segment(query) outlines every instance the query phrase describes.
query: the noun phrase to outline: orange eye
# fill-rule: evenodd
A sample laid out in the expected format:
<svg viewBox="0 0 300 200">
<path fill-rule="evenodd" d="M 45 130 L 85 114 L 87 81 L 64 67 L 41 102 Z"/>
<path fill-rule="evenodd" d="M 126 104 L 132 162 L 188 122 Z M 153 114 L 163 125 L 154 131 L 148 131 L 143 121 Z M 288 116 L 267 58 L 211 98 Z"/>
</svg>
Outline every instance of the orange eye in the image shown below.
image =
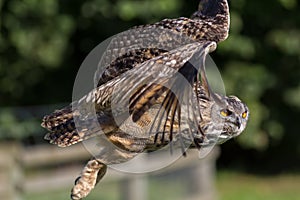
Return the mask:
<svg viewBox="0 0 300 200">
<path fill-rule="evenodd" d="M 247 116 L 247 112 L 243 112 L 245 113 L 242 113 L 242 118 L 244 118 L 244 120 Z"/>
<path fill-rule="evenodd" d="M 219 113 L 223 116 L 226 117 L 230 115 L 232 113 L 228 110 L 223 110 Z"/>
</svg>

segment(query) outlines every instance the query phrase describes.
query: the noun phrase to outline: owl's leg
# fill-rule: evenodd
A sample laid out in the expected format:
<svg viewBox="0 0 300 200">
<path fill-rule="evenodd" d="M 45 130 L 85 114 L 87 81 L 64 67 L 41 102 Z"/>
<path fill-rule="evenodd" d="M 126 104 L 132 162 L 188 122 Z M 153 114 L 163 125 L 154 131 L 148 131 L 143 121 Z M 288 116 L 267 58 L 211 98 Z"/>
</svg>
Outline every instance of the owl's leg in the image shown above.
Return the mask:
<svg viewBox="0 0 300 200">
<path fill-rule="evenodd" d="M 71 200 L 78 200 L 86 197 L 95 186 L 102 178 L 106 174 L 107 165 L 112 164 L 117 164 L 128 161 L 138 154 L 144 150 L 147 144 L 147 139 L 143 139 L 134 137 L 122 132 L 118 133 L 113 133 L 106 136 L 109 141 L 105 140 L 105 144 L 101 143 L 102 148 L 98 155 L 93 158 L 87 163 L 82 171 L 80 176 L 76 179 L 75 184 L 71 192 Z"/>
<path fill-rule="evenodd" d="M 81 173 L 81 174 L 75 181 L 75 185 L 72 189 L 71 194 L 71 199 L 74 200 L 78 200 L 83 198 L 87 196 L 101 178 L 105 175 L 107 167 L 106 165 L 100 162 L 96 159 L 91 159 L 85 166 Z"/>
</svg>

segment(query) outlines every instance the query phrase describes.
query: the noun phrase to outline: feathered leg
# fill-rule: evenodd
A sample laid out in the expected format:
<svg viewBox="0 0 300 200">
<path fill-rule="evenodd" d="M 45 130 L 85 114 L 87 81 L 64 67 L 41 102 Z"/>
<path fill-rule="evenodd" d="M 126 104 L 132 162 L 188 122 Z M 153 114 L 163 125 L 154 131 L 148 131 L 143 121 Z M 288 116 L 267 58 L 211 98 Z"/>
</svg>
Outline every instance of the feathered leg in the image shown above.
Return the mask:
<svg viewBox="0 0 300 200">
<path fill-rule="evenodd" d="M 90 160 L 85 166 L 81 173 L 81 175 L 76 179 L 75 184 L 71 192 L 71 200 L 79 200 L 87 196 L 95 186 L 103 177 L 106 173 L 107 165 L 112 164 L 117 164 L 128 161 L 138 154 L 138 153 L 143 152 L 147 144 L 150 142 L 149 139 L 145 139 L 137 138 L 122 132 L 114 133 L 107 135 L 106 141 L 103 137 L 103 141 L 106 144 L 98 143 L 102 148 L 98 155 Z"/>
<path fill-rule="evenodd" d="M 96 159 L 91 159 L 86 165 L 82 171 L 81 176 L 76 179 L 75 184 L 71 192 L 71 199 L 74 200 L 78 200 L 83 198 L 87 196 L 94 187 L 102 178 L 105 175 L 107 167 L 106 165 L 100 162 Z"/>
</svg>

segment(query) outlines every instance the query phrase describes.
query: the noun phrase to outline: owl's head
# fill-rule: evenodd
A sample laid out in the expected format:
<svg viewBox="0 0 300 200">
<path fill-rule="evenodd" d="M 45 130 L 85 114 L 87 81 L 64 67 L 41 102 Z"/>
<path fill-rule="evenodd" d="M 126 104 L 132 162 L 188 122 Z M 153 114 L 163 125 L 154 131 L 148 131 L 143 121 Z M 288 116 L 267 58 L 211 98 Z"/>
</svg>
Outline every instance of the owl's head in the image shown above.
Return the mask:
<svg viewBox="0 0 300 200">
<path fill-rule="evenodd" d="M 248 108 L 238 97 L 234 96 L 226 96 L 222 98 L 223 102 L 221 106 L 213 106 L 212 110 L 213 108 L 212 118 L 217 121 L 223 126 L 218 130 L 221 130 L 220 136 L 218 138 L 218 143 L 222 143 L 226 141 L 231 138 L 235 137 L 239 135 L 243 132 L 246 127 L 249 116 L 249 110 Z"/>
</svg>

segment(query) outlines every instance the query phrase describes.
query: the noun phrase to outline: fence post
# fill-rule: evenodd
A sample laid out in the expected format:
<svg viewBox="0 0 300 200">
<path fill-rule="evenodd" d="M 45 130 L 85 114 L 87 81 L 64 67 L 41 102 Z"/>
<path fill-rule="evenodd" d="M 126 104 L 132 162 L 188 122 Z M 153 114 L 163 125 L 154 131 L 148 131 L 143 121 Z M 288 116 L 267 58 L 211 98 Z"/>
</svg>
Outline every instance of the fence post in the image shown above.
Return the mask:
<svg viewBox="0 0 300 200">
<path fill-rule="evenodd" d="M 122 196 L 119 198 L 122 200 L 147 200 L 148 198 L 148 178 L 146 174 L 130 174 L 127 176 L 121 182 L 121 192 Z M 136 165 L 140 165 L 141 166 L 145 165 L 146 162 L 147 164 L 147 157 L 143 154 L 138 157 Z"/>
<path fill-rule="evenodd" d="M 220 148 L 216 146 L 204 159 L 200 160 L 199 159 L 199 164 L 192 166 L 189 176 L 190 176 L 190 180 L 191 184 L 190 184 L 188 189 L 190 194 L 192 194 L 191 198 L 187 199 L 190 200 L 213 200 L 217 199 L 215 184 L 216 164 L 216 160 L 218 157 L 220 153 Z"/>
<path fill-rule="evenodd" d="M 121 192 L 122 196 L 119 198 L 122 200 L 147 200 L 147 194 L 148 196 L 147 187 L 148 189 L 147 176 L 145 175 L 139 175 L 133 174 L 129 177 L 128 177 L 121 181 Z"/>
<path fill-rule="evenodd" d="M 0 199 L 11 200 L 21 200 L 22 184 L 22 173 L 21 169 L 19 156 L 21 152 L 20 151 L 21 146 L 16 142 L 2 142 L 0 145 Z"/>
</svg>

